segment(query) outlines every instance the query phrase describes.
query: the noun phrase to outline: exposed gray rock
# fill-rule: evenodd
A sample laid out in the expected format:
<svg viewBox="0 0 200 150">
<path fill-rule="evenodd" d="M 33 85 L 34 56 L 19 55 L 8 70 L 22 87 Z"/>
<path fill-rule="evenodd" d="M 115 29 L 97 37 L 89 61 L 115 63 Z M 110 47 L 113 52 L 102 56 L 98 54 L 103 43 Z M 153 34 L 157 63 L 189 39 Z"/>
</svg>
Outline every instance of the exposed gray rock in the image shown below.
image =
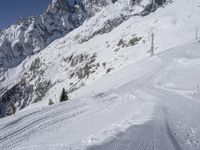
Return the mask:
<svg viewBox="0 0 200 150">
<path fill-rule="evenodd" d="M 0 68 L 4 68 L 6 70 L 7 68 L 14 67 L 20 64 L 26 57 L 38 52 L 43 49 L 56 39 L 61 37 L 65 35 L 82 24 L 85 20 L 85 19 L 89 17 L 88 13 L 82 3 L 76 3 L 76 5 L 70 5 L 67 0 L 53 0 L 52 2 L 44 13 L 44 14 L 38 17 L 34 16 L 26 19 L 22 18 L 15 24 L 4 30 L 0 34 Z"/>
<path fill-rule="evenodd" d="M 157 8 L 163 6 L 164 4 L 172 2 L 172 0 L 153 0 L 152 3 L 148 4 L 145 8 L 143 12 L 140 14 L 143 16 L 145 16 L 151 13 L 152 12 L 156 11 Z"/>
<path fill-rule="evenodd" d="M 23 108 L 28 105 L 27 104 L 30 98 L 30 96 L 33 90 L 33 87 L 28 85 L 24 85 L 21 83 L 20 83 L 16 85 L 11 88 L 12 89 L 7 90 L 7 91 L 0 99 L 1 104 L 0 107 L 0 117 L 2 117 L 12 114 L 11 109 L 11 105 L 14 103 L 18 103 L 18 107 L 19 109 L 23 109 Z"/>
</svg>

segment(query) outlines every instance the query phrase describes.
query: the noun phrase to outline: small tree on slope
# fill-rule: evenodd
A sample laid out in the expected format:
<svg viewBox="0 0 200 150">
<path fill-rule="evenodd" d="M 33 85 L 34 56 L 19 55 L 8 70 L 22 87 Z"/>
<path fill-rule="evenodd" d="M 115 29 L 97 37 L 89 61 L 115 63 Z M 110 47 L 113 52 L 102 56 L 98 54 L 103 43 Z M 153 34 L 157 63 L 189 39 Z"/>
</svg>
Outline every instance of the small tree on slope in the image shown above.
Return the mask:
<svg viewBox="0 0 200 150">
<path fill-rule="evenodd" d="M 63 102 L 69 100 L 68 94 L 67 93 L 65 89 L 63 88 L 60 98 L 60 102 Z"/>
</svg>

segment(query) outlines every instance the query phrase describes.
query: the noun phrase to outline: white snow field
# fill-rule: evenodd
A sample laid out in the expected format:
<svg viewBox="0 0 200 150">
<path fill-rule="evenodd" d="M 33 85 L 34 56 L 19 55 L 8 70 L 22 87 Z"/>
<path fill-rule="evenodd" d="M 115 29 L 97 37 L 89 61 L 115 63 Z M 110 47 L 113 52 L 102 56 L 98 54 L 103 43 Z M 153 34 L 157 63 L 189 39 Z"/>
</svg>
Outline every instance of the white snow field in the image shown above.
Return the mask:
<svg viewBox="0 0 200 150">
<path fill-rule="evenodd" d="M 77 92 L 81 98 L 73 99 L 65 103 L 62 103 L 48 108 L 28 109 L 19 112 L 14 116 L 1 119 L 0 126 L 0 147 L 4 150 L 14 149 L 19 150 L 40 150 L 47 149 L 51 150 L 64 149 L 130 149 L 138 150 L 140 149 L 149 150 L 180 150 L 184 149 L 189 150 L 196 150 L 200 149 L 200 121 L 199 117 L 200 111 L 200 100 L 198 96 L 198 92 L 194 95 L 197 86 L 200 82 L 200 43 L 196 43 L 190 44 L 167 50 L 155 56 L 130 65 L 118 71 L 112 73 L 81 89 Z M 89 93 L 92 88 L 95 92 L 95 96 Z"/>
<path fill-rule="evenodd" d="M 200 104 L 199 86 L 200 80 L 199 78 L 200 74 L 200 50 L 200 44 L 196 43 L 171 49 L 159 54 L 151 59 L 145 60 L 124 69 L 124 73 L 129 70 L 129 73 L 122 77 L 132 79 L 117 89 L 122 93 L 133 92 L 137 99 L 147 102 L 152 101 L 156 103 L 152 120 L 141 125 L 133 126 L 128 129 L 123 133 L 116 134 L 116 137 L 99 145 L 90 146 L 88 150 L 111 149 L 115 149 L 122 150 L 120 149 L 147 150 L 196 150 L 200 149 L 200 121 L 199 117 L 200 109 L 199 110 Z"/>
<path fill-rule="evenodd" d="M 115 18 L 115 15 L 119 15 L 116 10 L 123 11 L 125 6 L 119 3 L 105 8 L 95 16 L 88 20 L 81 26 L 62 38 L 57 40 L 36 55 L 32 56 L 15 68 L 8 69 L 5 81 L 0 82 L 2 86 L 11 87 L 19 82 L 25 72 L 29 70 L 31 64 L 35 59 L 40 58 L 42 65 L 40 69 L 45 72 L 40 80 L 50 80 L 54 86 L 47 92 L 45 97 L 40 102 L 32 104 L 12 116 L 0 119 L 0 150 L 68 150 L 81 149 L 96 150 L 100 149 L 107 150 L 130 150 L 200 150 L 200 91 L 199 87 L 200 83 L 200 43 L 198 40 L 194 41 L 195 37 L 195 30 L 200 27 L 200 0 L 174 0 L 174 2 L 164 7 L 160 8 L 146 17 L 134 16 L 124 22 L 108 33 L 97 35 L 84 43 L 79 43 L 79 40 L 89 37 L 103 25 L 106 14 L 108 18 Z M 70 70 L 74 70 L 63 60 L 73 54 L 76 55 L 81 54 L 85 54 L 89 56 L 97 55 L 95 62 L 101 64 L 105 62 L 107 63 L 106 67 L 100 66 L 97 70 L 86 79 L 80 80 L 76 78 L 69 79 Z M 70 100 L 63 103 L 56 103 L 59 99 L 60 93 L 63 87 L 67 88 L 71 82 L 80 84 L 85 83 L 82 87 L 70 95 Z M 156 56 L 150 57 L 148 51 L 151 45 L 151 39 L 150 38 L 152 31 L 155 35 L 155 48 Z M 130 46 L 117 46 L 121 39 L 127 44 L 132 38 L 142 38 L 136 45 Z M 48 106 L 49 99 L 53 100 L 56 105 Z M 110 73 L 105 73 L 108 68 L 114 68 Z"/>
</svg>

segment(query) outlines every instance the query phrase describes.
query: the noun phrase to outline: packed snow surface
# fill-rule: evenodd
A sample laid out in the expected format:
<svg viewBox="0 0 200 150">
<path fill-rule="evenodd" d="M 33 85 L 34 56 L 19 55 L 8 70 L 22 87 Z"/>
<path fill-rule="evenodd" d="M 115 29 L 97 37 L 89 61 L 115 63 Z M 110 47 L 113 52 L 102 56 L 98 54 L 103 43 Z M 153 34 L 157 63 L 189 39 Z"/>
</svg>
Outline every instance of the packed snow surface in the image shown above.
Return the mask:
<svg viewBox="0 0 200 150">
<path fill-rule="evenodd" d="M 14 68 L 10 68 L 5 74 L 5 78 L 1 79 L 1 86 L 10 88 L 21 80 L 23 75 L 31 75 L 27 80 L 33 85 L 40 81 L 51 81 L 53 86 L 47 92 L 40 102 L 32 104 L 12 116 L 0 119 L 0 149 L 7 150 L 38 150 L 95 149 L 109 149 L 164 150 L 196 150 L 200 149 L 200 121 L 199 117 L 200 111 L 200 44 L 198 40 L 194 41 L 195 37 L 195 30 L 200 27 L 200 4 L 199 0 L 195 0 L 188 2 L 188 0 L 174 0 L 174 2 L 166 6 L 160 8 L 155 12 L 145 17 L 137 16 L 133 16 L 119 25 L 109 32 L 92 37 L 93 34 L 104 26 L 105 20 L 110 19 L 114 19 L 120 14 L 117 10 L 124 11 L 125 5 L 116 4 L 105 8 L 92 18 L 85 21 L 83 25 L 71 32 L 64 37 L 55 41 L 42 51 L 37 54 L 26 59 L 18 66 Z M 81 54 L 90 57 L 95 54 L 97 55 L 94 61 L 100 64 L 97 70 L 87 78 L 80 80 L 76 78 L 69 79 L 69 73 L 75 69 L 66 63 L 65 59 L 72 55 L 78 56 Z M 63 87 L 69 87 L 70 83 L 84 84 L 79 89 L 70 94 L 70 100 L 63 103 L 58 103 L 60 92 Z M 41 61 L 41 65 L 39 69 L 42 75 L 38 73 L 34 79 L 35 72 L 28 72 L 33 61 L 37 59 Z M 151 45 L 151 33 L 155 33 L 155 57 L 149 57 L 148 51 Z M 53 100 L 55 104 L 47 107 L 49 99 Z M 78 69 L 83 63 L 76 65 Z M 144 5 L 149 1 L 144 0 Z M 139 7 L 135 11 L 140 12 Z M 106 61 L 106 66 L 102 65 Z M 109 68 L 111 71 L 106 73 Z"/>
<path fill-rule="evenodd" d="M 77 91 L 77 93 L 81 98 L 73 99 L 67 102 L 45 108 L 26 109 L 11 117 L 1 119 L 0 126 L 0 145 L 4 150 L 11 149 L 35 149 L 91 149 L 140 149 L 141 146 L 145 149 L 193 149 L 195 150 L 200 148 L 200 136 L 199 129 L 200 125 L 199 112 L 200 103 L 198 93 L 194 94 L 199 82 L 200 51 L 200 43 L 194 43 L 167 50 L 155 56 L 130 65 L 118 71 L 112 73 Z"/>
</svg>

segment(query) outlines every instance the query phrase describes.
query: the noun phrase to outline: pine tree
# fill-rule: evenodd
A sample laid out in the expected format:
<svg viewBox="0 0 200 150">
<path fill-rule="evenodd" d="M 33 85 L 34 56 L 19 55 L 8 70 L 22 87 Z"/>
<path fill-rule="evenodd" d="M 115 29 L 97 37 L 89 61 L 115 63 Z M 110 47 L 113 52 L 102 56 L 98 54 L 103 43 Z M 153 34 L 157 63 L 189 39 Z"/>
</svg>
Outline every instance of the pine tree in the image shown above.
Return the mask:
<svg viewBox="0 0 200 150">
<path fill-rule="evenodd" d="M 63 88 L 60 98 L 60 102 L 63 102 L 69 100 L 68 94 L 67 93 L 65 89 Z"/>
</svg>

